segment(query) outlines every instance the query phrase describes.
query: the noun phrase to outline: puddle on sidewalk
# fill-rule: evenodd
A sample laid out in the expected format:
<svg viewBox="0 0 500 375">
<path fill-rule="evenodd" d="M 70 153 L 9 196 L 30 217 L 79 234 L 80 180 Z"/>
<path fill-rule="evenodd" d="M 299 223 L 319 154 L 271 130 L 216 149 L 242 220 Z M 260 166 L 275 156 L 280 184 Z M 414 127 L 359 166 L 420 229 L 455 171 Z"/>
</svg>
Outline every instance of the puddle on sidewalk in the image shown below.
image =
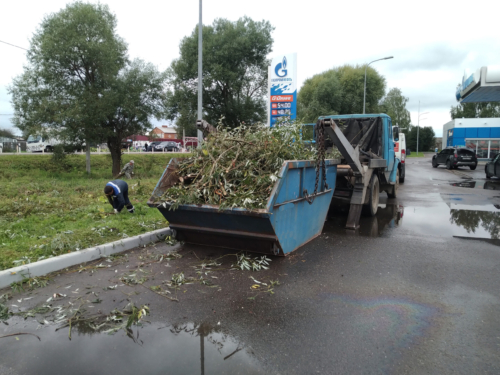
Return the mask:
<svg viewBox="0 0 500 375">
<path fill-rule="evenodd" d="M 492 204 L 497 201 L 473 195 L 449 194 L 441 194 L 441 200 L 429 207 L 406 206 L 390 204 L 380 205 L 376 217 L 368 217 L 362 216 L 360 220 L 360 228 L 355 231 L 345 229 L 347 217 L 347 210 L 338 210 L 330 213 L 322 232 L 341 235 L 377 237 L 391 235 L 392 231 L 396 231 L 400 228 L 405 228 L 405 231 L 410 231 L 419 236 L 434 236 L 443 238 L 452 237 L 471 239 L 483 239 L 500 246 L 500 204 Z"/>
<path fill-rule="evenodd" d="M 41 341 L 32 336 L 23 336 L 2 338 L 0 356 L 1 370 L 12 369 L 8 374 L 60 374 L 64 373 L 79 374 L 252 374 L 262 374 L 262 369 L 253 355 L 252 349 L 245 346 L 219 328 L 203 324 L 198 325 L 191 323 L 176 326 L 145 323 L 143 327 L 133 327 L 133 339 L 122 330 L 112 335 L 96 332 L 89 328 L 73 329 L 72 340 L 68 341 L 68 329 L 55 332 L 55 326 L 50 326 L 39 329 L 11 328 L 11 332 L 31 332 L 41 337 Z M 23 326 L 25 322 L 19 322 L 17 326 Z"/>
</svg>

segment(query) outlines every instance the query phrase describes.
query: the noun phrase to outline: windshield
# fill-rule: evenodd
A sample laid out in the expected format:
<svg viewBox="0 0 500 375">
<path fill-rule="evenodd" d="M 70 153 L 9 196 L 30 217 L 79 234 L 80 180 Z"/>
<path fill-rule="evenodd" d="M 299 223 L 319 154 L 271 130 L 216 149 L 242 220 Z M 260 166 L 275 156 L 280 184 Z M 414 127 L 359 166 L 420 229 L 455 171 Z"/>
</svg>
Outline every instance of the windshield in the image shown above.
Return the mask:
<svg viewBox="0 0 500 375">
<path fill-rule="evenodd" d="M 27 142 L 30 143 L 34 143 L 38 142 L 43 138 L 40 136 L 34 136 L 30 135 L 28 138 Z"/>
</svg>

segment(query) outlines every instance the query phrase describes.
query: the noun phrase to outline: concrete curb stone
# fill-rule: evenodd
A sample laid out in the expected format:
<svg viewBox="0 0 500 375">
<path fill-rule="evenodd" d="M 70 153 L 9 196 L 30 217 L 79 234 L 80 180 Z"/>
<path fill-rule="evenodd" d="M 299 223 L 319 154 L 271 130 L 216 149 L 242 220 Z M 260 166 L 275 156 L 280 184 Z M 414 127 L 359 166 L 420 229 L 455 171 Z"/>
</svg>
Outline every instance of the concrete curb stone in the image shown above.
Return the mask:
<svg viewBox="0 0 500 375">
<path fill-rule="evenodd" d="M 20 281 L 26 277 L 42 276 L 63 269 L 86 262 L 97 260 L 103 255 L 109 256 L 109 255 L 129 250 L 139 246 L 160 241 L 171 234 L 170 228 L 164 228 L 136 236 L 127 238 L 117 241 L 78 251 L 77 251 L 32 263 L 0 271 L 0 289 L 7 287 L 12 283 Z"/>
</svg>

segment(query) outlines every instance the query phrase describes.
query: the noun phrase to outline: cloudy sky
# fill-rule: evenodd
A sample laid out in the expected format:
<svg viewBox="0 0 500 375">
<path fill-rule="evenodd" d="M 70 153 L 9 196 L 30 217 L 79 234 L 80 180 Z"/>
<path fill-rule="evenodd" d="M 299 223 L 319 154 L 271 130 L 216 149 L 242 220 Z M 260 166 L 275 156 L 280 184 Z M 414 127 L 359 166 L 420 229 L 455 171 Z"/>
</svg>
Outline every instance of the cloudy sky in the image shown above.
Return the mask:
<svg viewBox="0 0 500 375">
<path fill-rule="evenodd" d="M 437 136 L 442 136 L 442 125 L 450 119 L 449 108 L 456 103 L 454 96 L 456 86 L 466 71 L 472 71 L 482 66 L 500 64 L 500 35 L 498 31 L 498 15 L 494 0 L 467 2 L 445 0 L 413 2 L 393 1 L 348 1 L 342 2 L 321 0 L 295 1 L 254 0 L 247 2 L 231 0 L 203 0 L 203 24 L 211 24 L 216 17 L 234 20 L 246 15 L 255 20 L 268 20 L 275 27 L 273 52 L 268 57 L 297 51 L 299 87 L 305 79 L 332 67 L 344 64 L 362 64 L 387 56 L 395 56 L 392 60 L 376 62 L 372 66 L 387 78 L 387 88 L 398 87 L 409 99 L 408 108 L 411 113 L 413 123 L 417 123 L 420 101 L 420 113 L 430 112 L 420 116 L 420 126 L 433 126 Z M 198 21 L 199 0 L 131 1 L 103 0 L 117 16 L 118 24 L 117 32 L 128 42 L 130 57 L 152 62 L 161 70 L 166 69 L 177 56 L 180 39 L 192 32 Z M 44 16 L 64 8 L 68 2 L 63 0 L 18 0 L 3 3 L 0 19 L 0 40 L 28 49 L 30 39 Z M 0 43 L 0 128 L 11 128 L 9 115 L 13 113 L 7 89 L 14 77 L 21 74 L 26 60 L 24 50 Z"/>
</svg>

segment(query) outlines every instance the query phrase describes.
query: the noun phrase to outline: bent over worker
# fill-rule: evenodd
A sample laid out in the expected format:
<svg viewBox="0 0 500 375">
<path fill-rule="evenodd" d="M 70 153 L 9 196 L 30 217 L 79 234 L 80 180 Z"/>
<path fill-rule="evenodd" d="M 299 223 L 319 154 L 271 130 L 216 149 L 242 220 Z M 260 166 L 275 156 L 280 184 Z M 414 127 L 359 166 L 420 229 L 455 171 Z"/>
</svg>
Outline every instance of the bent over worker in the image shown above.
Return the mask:
<svg viewBox="0 0 500 375">
<path fill-rule="evenodd" d="M 125 206 L 130 213 L 134 213 L 134 207 L 131 203 L 128 197 L 128 185 L 125 181 L 121 180 L 114 180 L 107 183 L 104 189 L 104 192 L 110 204 L 113 206 L 115 214 L 119 213 Z"/>
<path fill-rule="evenodd" d="M 124 175 L 129 179 L 131 179 L 132 178 L 134 174 L 133 169 L 134 171 L 134 165 L 135 165 L 133 160 L 131 160 L 126 164 L 125 164 L 120 173 L 115 177 L 120 177 Z"/>
</svg>

